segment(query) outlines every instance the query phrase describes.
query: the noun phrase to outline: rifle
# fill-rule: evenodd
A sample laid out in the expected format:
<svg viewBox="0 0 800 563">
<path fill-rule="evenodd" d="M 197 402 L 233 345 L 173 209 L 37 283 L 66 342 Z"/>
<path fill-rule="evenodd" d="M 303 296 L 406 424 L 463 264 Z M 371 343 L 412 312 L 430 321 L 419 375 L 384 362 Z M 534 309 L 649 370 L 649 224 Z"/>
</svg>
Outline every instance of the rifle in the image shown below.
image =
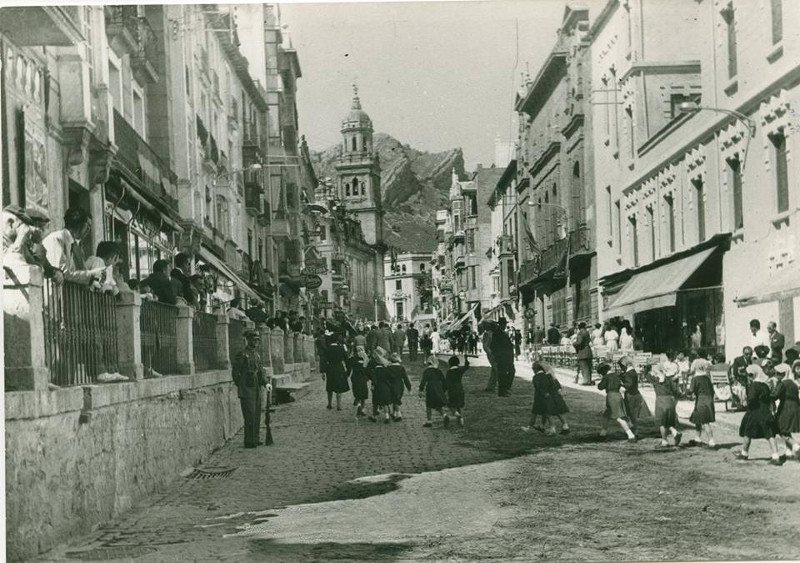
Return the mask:
<svg viewBox="0 0 800 563">
<path fill-rule="evenodd" d="M 265 387 L 266 397 L 267 398 L 266 402 L 265 417 L 266 435 L 264 443 L 266 445 L 272 445 L 274 442 L 272 437 L 271 428 L 271 406 L 272 400 L 271 383 L 267 383 L 267 386 Z"/>
</svg>

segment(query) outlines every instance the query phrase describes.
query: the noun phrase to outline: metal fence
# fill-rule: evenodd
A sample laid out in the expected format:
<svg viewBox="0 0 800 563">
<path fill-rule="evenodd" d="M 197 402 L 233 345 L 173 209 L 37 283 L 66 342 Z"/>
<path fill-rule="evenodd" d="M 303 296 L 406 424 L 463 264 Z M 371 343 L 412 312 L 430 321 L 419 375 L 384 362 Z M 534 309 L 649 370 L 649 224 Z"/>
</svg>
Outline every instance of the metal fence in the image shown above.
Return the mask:
<svg viewBox="0 0 800 563">
<path fill-rule="evenodd" d="M 59 286 L 51 280 L 45 280 L 43 310 L 46 360 L 50 370 L 51 383 L 61 386 L 78 385 L 92 383 L 99 374 L 118 372 L 117 341 L 116 298 L 111 294 L 92 291 L 85 286 L 67 281 Z"/>
<path fill-rule="evenodd" d="M 193 319 L 193 355 L 196 371 L 205 371 L 217 368 L 217 362 L 216 355 L 217 351 L 216 336 L 216 318 L 213 314 L 202 312 L 195 312 Z"/>
<path fill-rule="evenodd" d="M 246 329 L 245 321 L 234 319 L 229 319 L 229 327 L 228 331 L 229 335 L 229 356 L 232 363 L 238 353 L 244 348 L 245 344 L 243 341 L 244 333 Z"/>
<path fill-rule="evenodd" d="M 143 301 L 141 308 L 140 320 L 142 361 L 145 369 L 145 377 L 153 376 L 155 372 L 162 375 L 177 373 L 177 321 L 178 307 L 169 304 L 152 301 Z"/>
</svg>

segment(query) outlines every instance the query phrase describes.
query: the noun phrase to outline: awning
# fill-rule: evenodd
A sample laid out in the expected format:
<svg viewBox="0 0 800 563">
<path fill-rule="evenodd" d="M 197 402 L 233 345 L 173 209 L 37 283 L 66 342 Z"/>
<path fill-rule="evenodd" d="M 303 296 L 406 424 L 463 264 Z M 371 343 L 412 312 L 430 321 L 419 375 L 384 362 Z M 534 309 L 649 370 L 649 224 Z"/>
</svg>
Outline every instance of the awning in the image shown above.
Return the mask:
<svg viewBox="0 0 800 563">
<path fill-rule="evenodd" d="M 454 331 L 461 327 L 466 320 L 472 316 L 474 317 L 474 312 L 481 303 L 475 303 L 468 312 L 451 325 L 445 329 L 444 334 Z"/>
<path fill-rule="evenodd" d="M 628 316 L 634 313 L 657 308 L 675 306 L 677 297 L 677 292 L 717 248 L 713 247 L 656 268 L 635 275 L 630 279 L 604 313 L 604 317 Z"/>
<path fill-rule="evenodd" d="M 742 307 L 762 303 L 775 301 L 800 295 L 800 261 L 796 261 L 780 270 L 770 278 L 756 283 L 741 297 L 734 299 L 741 308 Z"/>
<path fill-rule="evenodd" d="M 223 262 L 208 250 L 201 246 L 198 253 L 200 258 L 209 264 L 230 280 L 246 294 L 252 298 L 260 300 L 260 296 L 255 291 L 249 287 L 247 283 L 238 276 Z"/>
</svg>

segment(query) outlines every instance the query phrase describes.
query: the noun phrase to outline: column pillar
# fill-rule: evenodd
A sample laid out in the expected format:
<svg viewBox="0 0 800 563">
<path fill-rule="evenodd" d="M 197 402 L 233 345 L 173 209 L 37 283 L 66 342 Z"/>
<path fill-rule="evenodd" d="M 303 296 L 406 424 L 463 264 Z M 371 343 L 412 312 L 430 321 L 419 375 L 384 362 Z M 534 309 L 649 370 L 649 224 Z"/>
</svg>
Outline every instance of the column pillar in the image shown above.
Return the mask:
<svg viewBox="0 0 800 563">
<path fill-rule="evenodd" d="M 295 363 L 301 363 L 305 361 L 305 352 L 303 344 L 304 344 L 303 340 L 304 336 L 300 333 L 293 333 L 293 351 Z"/>
<path fill-rule="evenodd" d="M 270 333 L 270 354 L 274 375 L 279 375 L 285 373 L 284 352 L 284 337 L 283 330 L 278 327 L 274 327 Z"/>
<path fill-rule="evenodd" d="M 261 342 L 262 359 L 266 368 L 272 366 L 272 360 L 270 351 L 271 347 L 270 329 L 266 324 L 258 323 L 255 328 L 260 332 Z"/>
<path fill-rule="evenodd" d="M 287 330 L 284 334 L 284 364 L 294 364 L 295 362 L 294 358 L 293 341 L 291 329 L 287 329 Z"/>
<path fill-rule="evenodd" d="M 177 372 L 180 374 L 195 374 L 195 366 L 193 354 L 193 316 L 194 310 L 190 307 L 186 305 L 178 305 L 178 310 L 176 326 L 177 354 Z"/>
<path fill-rule="evenodd" d="M 3 259 L 6 270 L 3 292 L 4 322 L 4 351 L 5 391 L 28 390 L 47 390 L 50 380 L 50 375 L 45 356 L 45 340 L 43 310 L 44 304 L 42 270 L 37 266 L 22 263 L 12 264 L 9 259 L 10 255 L 6 254 Z"/>
<path fill-rule="evenodd" d="M 136 292 L 121 292 L 117 299 L 116 310 L 117 330 L 116 337 L 118 364 L 119 372 L 132 379 L 139 380 L 143 379 L 144 372 L 142 359 L 140 315 L 141 311 L 141 295 Z"/>
<path fill-rule="evenodd" d="M 216 329 L 217 367 L 220 369 L 231 370 L 230 354 L 229 332 L 229 318 L 224 312 L 216 314 Z M 247 325 L 244 330 L 248 330 Z"/>
</svg>

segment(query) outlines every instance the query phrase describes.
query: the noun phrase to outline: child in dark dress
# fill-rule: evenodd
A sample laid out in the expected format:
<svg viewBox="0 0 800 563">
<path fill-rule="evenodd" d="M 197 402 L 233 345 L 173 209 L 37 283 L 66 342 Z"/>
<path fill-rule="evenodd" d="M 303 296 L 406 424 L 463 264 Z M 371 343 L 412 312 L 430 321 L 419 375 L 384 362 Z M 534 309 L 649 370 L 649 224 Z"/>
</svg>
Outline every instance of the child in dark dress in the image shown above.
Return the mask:
<svg viewBox="0 0 800 563">
<path fill-rule="evenodd" d="M 714 388 L 710 378 L 711 363 L 707 360 L 705 352 L 698 350 L 696 359 L 692 362 L 690 370 L 692 377 L 690 386 L 691 394 L 695 399 L 695 406 L 689 420 L 695 425 L 699 440 L 702 444 L 704 432 L 708 439 L 708 447 L 712 449 L 716 447 L 711 425 L 715 420 L 714 395 Z"/>
<path fill-rule="evenodd" d="M 390 407 L 392 403 L 392 392 L 391 377 L 388 370 L 389 360 L 385 357 L 386 352 L 383 348 L 377 347 L 373 353 L 372 372 L 373 394 L 373 414 L 369 419 L 375 423 L 380 413 L 383 413 L 384 423 L 388 424 L 390 421 Z"/>
<path fill-rule="evenodd" d="M 625 411 L 629 420 L 629 425 L 632 432 L 636 433 L 639 420 L 650 414 L 647 406 L 638 388 L 639 377 L 632 360 L 628 355 L 619 360 L 619 364 L 624 372 L 621 377 L 621 382 L 625 391 L 624 398 L 624 403 Z"/>
<path fill-rule="evenodd" d="M 795 360 L 789 371 L 775 369 L 780 379 L 773 397 L 779 401 L 776 416 L 777 432 L 785 441 L 786 455 L 797 459 L 800 452 L 800 444 L 792 438 L 792 434 L 800 432 L 800 393 L 796 380 L 800 373 L 800 360 Z"/>
<path fill-rule="evenodd" d="M 556 435 L 556 429 L 552 417 L 558 418 L 562 426 L 561 434 L 567 434 L 570 430 L 562 415 L 569 411 L 561 394 L 561 385 L 544 362 L 535 362 L 532 367 L 534 374 L 532 380 L 534 388 L 534 399 L 531 411 L 531 418 L 529 427 L 523 427 L 523 431 L 528 431 L 533 428 L 551 435 Z M 536 420 L 540 415 L 543 423 L 537 427 Z M 550 424 L 546 431 L 544 427 Z"/>
<path fill-rule="evenodd" d="M 601 376 L 601 381 L 597 384 L 598 389 L 606 391 L 606 408 L 604 413 L 600 436 L 604 440 L 606 436 L 609 422 L 614 419 L 622 428 L 625 432 L 629 442 L 635 442 L 636 438 L 634 434 L 631 430 L 626 420 L 626 416 L 622 396 L 620 392 L 622 385 L 620 377 L 615 372 L 611 371 L 611 364 L 603 363 L 597 367 L 597 371 Z"/>
<path fill-rule="evenodd" d="M 645 374 L 646 379 L 653 385 L 656 396 L 655 411 L 655 419 L 659 425 L 661 437 L 660 447 L 668 447 L 667 435 L 668 431 L 673 437 L 675 446 L 680 445 L 682 434 L 677 429 L 678 420 L 676 409 L 677 403 L 676 399 L 679 394 L 678 386 L 673 377 L 668 377 L 661 365 L 651 367 L 647 366 Z M 677 369 L 670 372 L 677 376 Z"/>
<path fill-rule="evenodd" d="M 392 394 L 392 419 L 396 422 L 402 421 L 401 405 L 405 387 L 409 392 L 412 388 L 412 386 L 405 369 L 401 364 L 400 356 L 396 353 L 393 353 L 389 356 L 390 364 L 387 368 L 390 375 Z"/>
<path fill-rule="evenodd" d="M 469 367 L 469 361 L 465 354 L 463 367 L 459 365 L 459 360 L 457 356 L 452 356 L 448 362 L 449 368 L 445 376 L 445 387 L 447 391 L 448 403 L 451 413 L 457 419 L 460 426 L 463 426 L 465 422 L 462 410 L 465 405 L 465 394 L 462 381 L 463 376 Z"/>
<path fill-rule="evenodd" d="M 442 410 L 447 403 L 446 390 L 446 380 L 445 376 L 438 367 L 438 359 L 432 355 L 426 361 L 427 366 L 422 375 L 419 388 L 419 394 L 421 398 L 424 396 L 426 403 L 426 421 L 423 426 L 428 428 L 432 427 L 432 411 L 436 410 L 443 418 L 444 427 L 449 425 L 449 416 Z"/>
<path fill-rule="evenodd" d="M 772 398 L 768 384 L 768 378 L 759 364 L 755 363 L 747 367 L 747 372 L 755 377 L 748 387 L 747 402 L 747 410 L 740 424 L 739 434 L 743 439 L 742 450 L 736 454 L 737 459 L 744 460 L 749 460 L 749 448 L 753 439 L 764 439 L 768 440 L 772 454 L 770 464 L 775 465 L 780 465 L 781 461 L 777 451 L 777 446 L 775 438 L 776 432 L 776 426 L 772 411 Z"/>
<path fill-rule="evenodd" d="M 361 417 L 365 416 L 364 410 L 365 402 L 368 397 L 368 392 L 369 370 L 368 372 L 369 359 L 362 347 L 358 347 L 356 351 L 348 360 L 348 365 L 351 382 L 351 386 L 354 398 L 356 409 L 355 417 L 357 421 Z"/>
</svg>

